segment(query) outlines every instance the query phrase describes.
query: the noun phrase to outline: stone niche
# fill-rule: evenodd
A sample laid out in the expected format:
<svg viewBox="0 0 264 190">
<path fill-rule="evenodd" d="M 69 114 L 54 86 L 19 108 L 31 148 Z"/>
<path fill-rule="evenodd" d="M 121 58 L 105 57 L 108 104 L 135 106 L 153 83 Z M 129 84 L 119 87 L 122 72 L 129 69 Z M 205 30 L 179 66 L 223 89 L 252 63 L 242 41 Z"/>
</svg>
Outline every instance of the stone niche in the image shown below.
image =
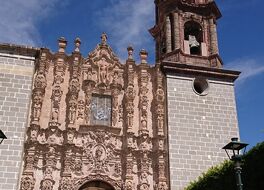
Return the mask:
<svg viewBox="0 0 264 190">
<path fill-rule="evenodd" d="M 64 54 L 67 42 L 63 37 L 59 39 L 59 51 L 54 54 L 47 49 L 42 49 L 36 62 L 29 120 L 23 157 L 23 169 L 20 181 L 20 190 L 47 190 L 58 189 L 62 190 L 105 189 L 150 190 L 155 189 L 164 190 L 168 189 L 168 164 L 165 97 L 165 81 L 159 65 L 151 66 L 147 63 L 147 53 L 144 49 L 140 53 L 140 63 L 136 64 L 133 58 L 133 47 L 128 47 L 128 58 L 125 64 L 121 64 L 119 60 L 107 43 L 107 37 L 105 33 L 101 37 L 101 43 L 85 58 L 81 56 L 80 49 L 81 41 L 77 38 L 75 42 L 75 49 L 71 55 Z"/>
</svg>

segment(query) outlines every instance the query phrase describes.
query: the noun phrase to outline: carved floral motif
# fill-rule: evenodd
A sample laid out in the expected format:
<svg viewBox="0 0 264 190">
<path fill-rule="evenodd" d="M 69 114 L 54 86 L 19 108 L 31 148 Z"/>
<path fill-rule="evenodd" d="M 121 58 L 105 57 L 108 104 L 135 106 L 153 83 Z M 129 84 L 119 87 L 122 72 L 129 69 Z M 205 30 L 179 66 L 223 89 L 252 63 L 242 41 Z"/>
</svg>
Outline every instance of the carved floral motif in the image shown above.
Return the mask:
<svg viewBox="0 0 264 190">
<path fill-rule="evenodd" d="M 29 175 L 23 175 L 21 179 L 21 183 L 20 188 L 22 190 L 33 190 L 35 183 L 35 178 L 34 180 L 33 176 Z"/>
</svg>

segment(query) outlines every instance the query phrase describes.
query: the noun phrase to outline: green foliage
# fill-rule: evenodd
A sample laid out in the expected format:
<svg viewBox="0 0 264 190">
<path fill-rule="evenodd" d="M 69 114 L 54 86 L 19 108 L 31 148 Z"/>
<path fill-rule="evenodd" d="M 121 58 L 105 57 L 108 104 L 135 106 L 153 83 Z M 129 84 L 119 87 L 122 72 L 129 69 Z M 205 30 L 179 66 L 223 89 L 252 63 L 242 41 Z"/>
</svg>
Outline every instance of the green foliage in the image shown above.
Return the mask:
<svg viewBox="0 0 264 190">
<path fill-rule="evenodd" d="M 235 175 L 233 163 L 230 161 L 226 161 L 218 166 L 210 168 L 208 171 L 198 178 L 198 180 L 191 183 L 185 190 L 232 190 L 236 189 Z M 244 190 L 257 190 L 264 189 L 264 141 L 263 143 L 258 144 L 247 153 L 243 158 L 242 175 L 242 179 L 244 186 Z"/>
</svg>

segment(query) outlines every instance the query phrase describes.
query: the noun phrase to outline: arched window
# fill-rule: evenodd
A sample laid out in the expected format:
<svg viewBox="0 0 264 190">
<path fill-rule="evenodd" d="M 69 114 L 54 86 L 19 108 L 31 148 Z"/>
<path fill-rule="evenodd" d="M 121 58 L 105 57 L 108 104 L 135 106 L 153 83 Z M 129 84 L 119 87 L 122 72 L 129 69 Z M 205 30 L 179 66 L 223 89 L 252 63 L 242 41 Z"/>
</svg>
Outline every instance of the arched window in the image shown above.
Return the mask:
<svg viewBox="0 0 264 190">
<path fill-rule="evenodd" d="M 109 184 L 105 182 L 98 180 L 94 181 L 91 181 L 83 185 L 79 190 L 115 190 L 114 187 L 113 187 Z"/>
<path fill-rule="evenodd" d="M 200 24 L 194 21 L 189 21 L 185 23 L 184 28 L 184 35 L 185 41 L 188 41 L 189 46 L 190 50 L 190 54 L 193 55 L 201 55 L 201 44 L 203 41 L 203 33 L 202 28 Z"/>
</svg>

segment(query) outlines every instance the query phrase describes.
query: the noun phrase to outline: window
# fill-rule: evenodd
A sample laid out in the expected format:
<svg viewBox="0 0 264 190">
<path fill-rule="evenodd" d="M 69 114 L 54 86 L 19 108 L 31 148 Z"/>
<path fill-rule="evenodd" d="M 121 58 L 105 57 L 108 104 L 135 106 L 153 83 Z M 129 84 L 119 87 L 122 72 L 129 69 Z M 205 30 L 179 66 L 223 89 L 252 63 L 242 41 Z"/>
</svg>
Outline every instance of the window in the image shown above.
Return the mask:
<svg viewBox="0 0 264 190">
<path fill-rule="evenodd" d="M 193 89 L 196 94 L 203 96 L 208 94 L 209 86 L 209 84 L 207 80 L 203 78 L 195 78 L 193 82 Z"/>
<path fill-rule="evenodd" d="M 105 125 L 110 126 L 111 124 L 111 119 L 112 105 L 111 96 L 99 95 L 92 95 L 91 110 L 91 124 L 94 125 Z"/>
</svg>

